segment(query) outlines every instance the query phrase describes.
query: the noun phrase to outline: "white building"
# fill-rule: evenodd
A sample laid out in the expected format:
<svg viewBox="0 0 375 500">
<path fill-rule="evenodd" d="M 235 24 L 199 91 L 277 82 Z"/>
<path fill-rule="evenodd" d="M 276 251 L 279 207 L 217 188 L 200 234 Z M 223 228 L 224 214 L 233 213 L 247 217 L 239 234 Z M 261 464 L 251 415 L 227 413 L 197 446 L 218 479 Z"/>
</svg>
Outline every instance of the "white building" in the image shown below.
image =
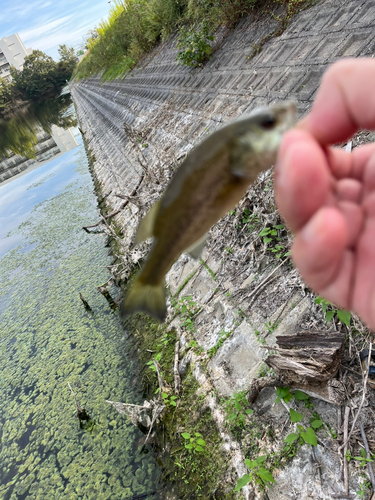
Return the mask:
<svg viewBox="0 0 375 500">
<path fill-rule="evenodd" d="M 11 65 L 18 69 L 22 69 L 25 57 L 30 54 L 31 54 L 32 50 L 31 48 L 27 49 L 26 50 L 18 34 L 14 34 L 0 39 L 0 77 L 8 81 L 11 79 L 10 72 Z"/>
</svg>

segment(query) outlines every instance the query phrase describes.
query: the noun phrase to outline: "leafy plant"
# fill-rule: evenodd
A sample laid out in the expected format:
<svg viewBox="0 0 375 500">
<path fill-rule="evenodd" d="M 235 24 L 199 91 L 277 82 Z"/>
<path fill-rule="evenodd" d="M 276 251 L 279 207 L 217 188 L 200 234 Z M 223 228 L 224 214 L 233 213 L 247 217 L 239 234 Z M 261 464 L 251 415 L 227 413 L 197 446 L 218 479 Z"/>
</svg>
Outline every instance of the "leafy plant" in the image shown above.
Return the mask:
<svg viewBox="0 0 375 500">
<path fill-rule="evenodd" d="M 282 223 L 277 225 L 274 225 L 270 227 L 263 228 L 261 232 L 259 233 L 259 237 L 263 238 L 263 242 L 267 245 L 267 249 L 272 252 L 276 254 L 276 258 L 278 259 L 282 256 L 286 257 L 286 256 L 290 255 L 290 251 L 285 251 L 285 247 L 280 243 L 281 239 L 278 231 L 285 229 L 285 227 Z"/>
<path fill-rule="evenodd" d="M 194 302 L 191 295 L 187 296 L 181 298 L 175 306 L 176 311 L 182 315 L 181 323 L 181 327 L 183 327 L 189 331 L 195 331 L 195 326 L 193 316 L 197 313 L 196 302 Z"/>
<path fill-rule="evenodd" d="M 193 452 L 203 452 L 206 445 L 205 441 L 202 439 L 202 435 L 200 433 L 196 432 L 195 432 L 193 437 L 190 433 L 185 432 L 181 434 L 185 441 L 185 448 Z"/>
<path fill-rule="evenodd" d="M 319 295 L 315 300 L 315 304 L 320 304 L 325 315 L 326 321 L 328 322 L 337 314 L 338 319 L 347 326 L 350 327 L 351 315 L 350 311 L 335 308 L 335 306 Z"/>
<path fill-rule="evenodd" d="M 353 456 L 351 455 L 349 450 L 347 451 L 346 458 L 348 462 L 352 459 L 354 459 L 360 462 L 360 466 L 362 467 L 366 466 L 368 462 L 372 462 L 375 461 L 371 458 L 368 458 L 367 459 L 365 450 L 362 447 L 361 452 L 361 456 Z"/>
<path fill-rule="evenodd" d="M 263 455 L 265 456 L 260 456 L 256 459 L 252 461 L 248 459 L 245 460 L 245 463 L 249 470 L 249 473 L 241 477 L 238 481 L 234 491 L 239 491 L 250 482 L 254 480 L 255 483 L 261 486 L 263 486 L 269 483 L 275 482 L 275 481 L 270 471 L 264 467 L 264 463 L 267 459 L 267 456 Z"/>
<path fill-rule="evenodd" d="M 276 321 L 273 323 L 272 324 L 270 320 L 268 323 L 264 323 L 265 327 L 267 328 L 270 333 L 273 333 L 277 327 L 279 323 L 280 322 Z"/>
<path fill-rule="evenodd" d="M 188 29 L 184 26 L 180 27 L 177 42 L 177 47 L 179 51 L 177 55 L 176 60 L 188 67 L 197 67 L 207 60 L 212 50 L 210 43 L 214 40 L 214 36 L 210 32 L 207 22 L 204 19 L 199 27 L 199 25 L 194 25 Z"/>
<path fill-rule="evenodd" d="M 242 217 L 241 224 L 236 227 L 240 228 L 244 226 L 242 225 L 247 225 L 250 233 L 252 232 L 256 225 L 259 221 L 258 215 L 256 212 L 252 212 L 247 208 L 245 208 L 242 214 Z"/>
<path fill-rule="evenodd" d="M 163 399 L 165 406 L 172 406 L 176 407 L 177 405 L 176 400 L 178 399 L 177 396 L 171 395 L 173 396 L 169 396 L 167 393 L 163 392 L 161 395 Z"/>
<path fill-rule="evenodd" d="M 229 423 L 233 426 L 243 428 L 245 425 L 245 415 L 249 415 L 253 413 L 252 409 L 247 408 L 248 404 L 246 397 L 246 391 L 242 391 L 240 392 L 236 391 L 233 396 L 233 397 L 228 400 L 226 404 L 226 417 Z"/>
<path fill-rule="evenodd" d="M 280 402 L 282 398 L 286 403 L 290 401 L 293 397 L 293 395 L 290 391 L 289 387 L 285 387 L 285 388 L 278 387 L 277 389 L 276 387 L 276 391 L 277 399 L 276 397 L 275 403 Z"/>
<path fill-rule="evenodd" d="M 207 353 L 210 358 L 214 356 L 219 348 L 221 347 L 227 338 L 231 335 L 232 331 L 227 332 L 224 330 L 218 334 L 220 336 L 219 340 L 212 348 L 208 349 Z"/>
</svg>

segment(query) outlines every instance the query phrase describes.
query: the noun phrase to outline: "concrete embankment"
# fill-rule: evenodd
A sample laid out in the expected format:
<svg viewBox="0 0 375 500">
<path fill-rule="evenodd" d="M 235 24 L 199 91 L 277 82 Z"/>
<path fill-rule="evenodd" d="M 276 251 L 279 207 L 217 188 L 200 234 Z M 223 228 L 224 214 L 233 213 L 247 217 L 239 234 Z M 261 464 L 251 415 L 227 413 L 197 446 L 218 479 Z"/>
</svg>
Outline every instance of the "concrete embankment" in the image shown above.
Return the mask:
<svg viewBox="0 0 375 500">
<path fill-rule="evenodd" d="M 118 210 L 124 201 L 121 197 L 132 195 L 128 204 L 114 219 L 125 235 L 122 245 L 130 266 L 145 256 L 146 245 L 134 250 L 130 247 L 140 217 L 160 195 L 176 167 L 192 147 L 222 124 L 259 106 L 279 100 L 290 99 L 297 101 L 299 114 L 303 115 L 310 108 L 323 73 L 330 64 L 343 57 L 373 56 L 375 52 L 375 2 L 351 0 L 322 2 L 296 15 L 282 35 L 269 40 L 258 55 L 251 57 L 254 47 L 278 26 L 278 20 L 246 18 L 231 32 L 221 31 L 214 55 L 203 68 L 192 70 L 175 63 L 176 51 L 173 39 L 158 48 L 126 78 L 101 85 L 100 76 L 73 84 L 71 90 L 87 145 L 94 158 L 93 169 L 110 212 Z M 283 225 L 273 201 L 272 176 L 268 174 L 248 192 L 235 211 L 227 216 L 212 229 L 203 257 L 204 263 L 182 256 L 174 265 L 167 278 L 168 290 L 178 298 L 191 296 L 201 309 L 194 317 L 194 340 L 210 355 L 205 377 L 219 394 L 226 396 L 248 388 L 251 381 L 262 369 L 266 351 L 264 345 L 273 346 L 277 335 L 294 333 L 307 328 L 328 329 L 320 309 L 314 302 L 314 296 L 301 281 L 286 255 L 290 240 L 284 228 L 277 228 L 281 251 L 258 235 L 262 229 Z M 338 455 L 319 445 L 315 453 L 303 446 L 289 466 L 279 473 L 276 486 L 268 493 L 269 499 L 300 498 L 332 498 L 340 471 Z M 257 408 L 279 427 L 289 413 L 282 405 L 273 406 L 274 394 L 266 390 Z M 330 404 L 316 400 L 316 408 L 334 428 L 337 422 L 336 410 Z M 177 316 L 171 323 L 181 334 L 182 354 L 190 338 Z M 244 473 L 242 452 L 233 444 L 234 462 L 238 474 Z M 352 492 L 359 488 L 353 475 Z M 316 467 L 320 470 L 319 478 L 315 478 Z M 290 496 L 292 482 L 295 496 Z"/>
</svg>

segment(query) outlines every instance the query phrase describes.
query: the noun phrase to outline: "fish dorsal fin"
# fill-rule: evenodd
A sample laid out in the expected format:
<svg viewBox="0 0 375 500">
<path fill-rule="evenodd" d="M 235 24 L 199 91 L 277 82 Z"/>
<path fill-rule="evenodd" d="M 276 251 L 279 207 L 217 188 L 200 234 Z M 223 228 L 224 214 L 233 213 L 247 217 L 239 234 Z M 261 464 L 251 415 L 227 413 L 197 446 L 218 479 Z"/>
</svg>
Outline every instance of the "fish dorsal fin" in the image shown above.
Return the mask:
<svg viewBox="0 0 375 500">
<path fill-rule="evenodd" d="M 192 258 L 197 259 L 199 258 L 204 248 L 208 234 L 207 236 L 207 232 L 205 235 L 187 249 L 183 252 L 189 254 Z"/>
<path fill-rule="evenodd" d="M 140 243 L 153 236 L 155 220 L 159 211 L 160 205 L 160 200 L 158 200 L 151 208 L 149 211 L 141 221 L 138 228 L 136 236 L 136 244 Z"/>
</svg>

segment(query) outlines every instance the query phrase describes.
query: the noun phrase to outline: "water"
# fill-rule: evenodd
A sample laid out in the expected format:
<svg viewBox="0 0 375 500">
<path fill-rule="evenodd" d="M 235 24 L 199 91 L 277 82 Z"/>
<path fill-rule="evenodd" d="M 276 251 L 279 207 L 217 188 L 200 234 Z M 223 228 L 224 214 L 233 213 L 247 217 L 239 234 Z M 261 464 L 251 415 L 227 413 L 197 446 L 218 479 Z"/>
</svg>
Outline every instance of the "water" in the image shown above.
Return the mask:
<svg viewBox="0 0 375 500">
<path fill-rule="evenodd" d="M 98 221 L 93 185 L 81 139 L 77 137 L 78 147 L 0 187 L 0 437 L 0 498 L 4 500 L 38 499 L 90 499 L 160 498 L 156 493 L 159 472 L 152 453 L 141 453 L 142 435 L 125 417 L 117 413 L 105 400 L 142 403 L 142 395 L 135 382 L 139 379 L 137 364 L 128 353 L 129 343 L 116 312 L 111 311 L 106 300 L 95 288 L 110 278 L 105 267 L 110 261 L 101 235 L 86 234 L 81 227 Z M 71 384 L 80 405 L 86 409 L 94 424 L 87 430 L 80 429 L 73 399 L 66 382 Z M 79 298 L 80 291 L 93 309 L 93 313 L 87 312 Z"/>
</svg>

